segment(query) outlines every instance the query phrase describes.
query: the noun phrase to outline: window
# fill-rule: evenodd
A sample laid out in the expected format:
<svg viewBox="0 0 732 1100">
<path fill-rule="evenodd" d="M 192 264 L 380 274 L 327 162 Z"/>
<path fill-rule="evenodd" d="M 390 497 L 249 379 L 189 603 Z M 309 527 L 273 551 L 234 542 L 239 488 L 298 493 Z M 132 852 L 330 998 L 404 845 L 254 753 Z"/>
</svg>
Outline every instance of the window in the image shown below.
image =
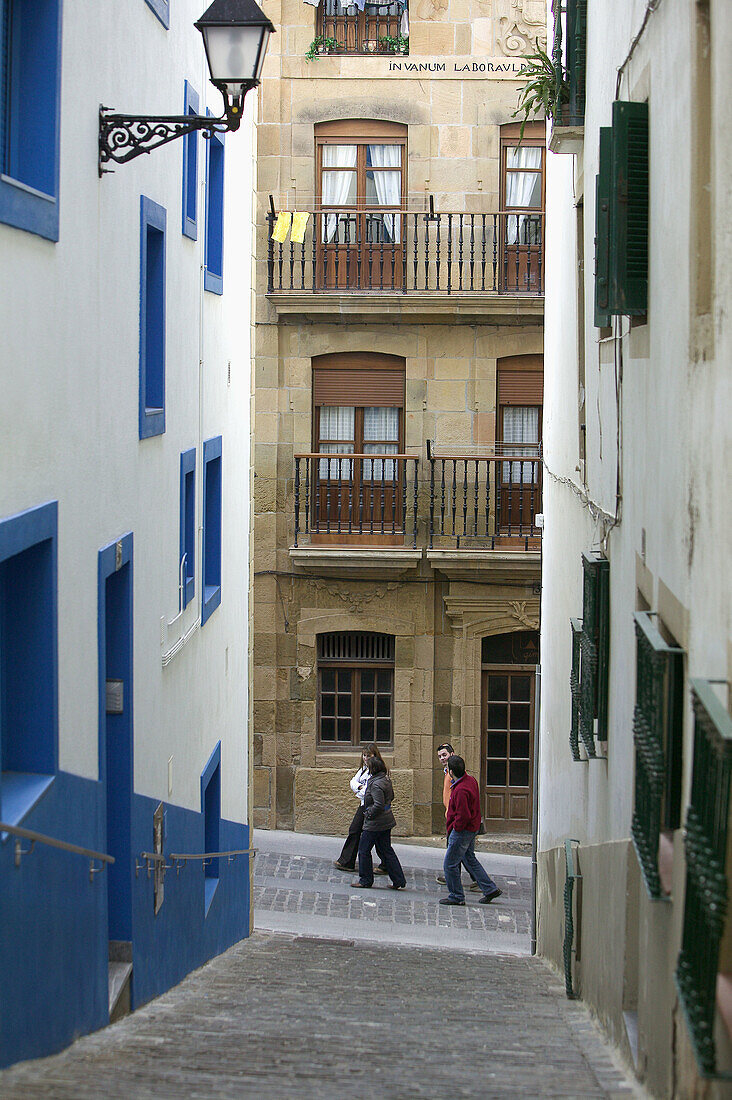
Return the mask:
<svg viewBox="0 0 732 1100">
<path fill-rule="evenodd" d="M 650 613 L 635 613 L 636 650 L 636 699 L 633 724 L 635 748 L 635 789 L 632 836 L 649 896 L 656 899 L 664 895 L 659 868 L 659 844 L 662 831 L 672 831 L 680 827 L 683 718 L 683 687 L 684 681 L 683 650 L 667 642 L 662 635 L 661 626 Z"/>
<path fill-rule="evenodd" d="M 321 459 L 314 462 L 313 529 L 374 534 L 395 533 L 404 529 L 403 504 L 404 460 L 389 457 L 403 454 L 405 369 L 404 360 L 394 356 L 364 353 L 351 355 L 323 355 L 313 359 L 314 452 L 330 455 L 356 455 L 354 459 Z"/>
<path fill-rule="evenodd" d="M 179 583 L 181 587 L 181 609 L 186 607 L 193 598 L 195 591 L 195 471 L 196 450 L 192 448 L 181 454 L 180 462 L 180 539 L 179 562 Z"/>
<path fill-rule="evenodd" d="M 402 0 L 394 0 L 390 3 L 366 3 L 361 11 L 356 3 L 349 3 L 342 0 L 324 0 L 318 9 L 317 35 L 336 40 L 336 53 L 407 53 L 409 32 L 408 4 Z"/>
<path fill-rule="evenodd" d="M 0 221 L 54 241 L 59 237 L 58 180 L 59 172 L 61 42 L 61 16 L 62 0 L 3 0 L 0 4 Z"/>
<path fill-rule="evenodd" d="M 544 123 L 528 123 L 521 138 L 521 125 L 512 124 L 501 127 L 501 190 L 500 199 L 502 215 L 500 221 L 500 288 L 506 291 L 538 292 L 543 285 L 543 229 L 545 198 L 545 142 Z"/>
<path fill-rule="evenodd" d="M 607 742 L 608 728 L 608 692 L 610 621 L 609 582 L 609 561 L 597 555 L 583 555 L 583 620 L 570 619 L 572 634 L 572 664 L 570 678 L 570 687 L 572 699 L 572 720 L 570 734 L 570 746 L 574 760 L 580 760 L 579 739 L 589 758 L 597 757 L 595 741 Z"/>
<path fill-rule="evenodd" d="M 346 632 L 318 635 L 318 741 L 320 746 L 335 748 L 374 742 L 385 745 L 393 744 L 394 637 L 387 634 Z"/>
<path fill-rule="evenodd" d="M 220 852 L 221 791 L 221 743 L 218 742 L 201 776 L 201 803 L 204 832 L 204 853 Z M 219 859 L 214 858 L 204 861 L 204 893 L 205 913 L 207 914 L 219 882 Z"/>
<path fill-rule="evenodd" d="M 682 942 L 675 978 L 697 1061 L 704 1076 L 712 1076 L 716 1070 L 715 1032 L 716 994 L 721 953 L 729 936 L 728 893 L 728 839 L 732 766 L 732 721 L 727 709 L 727 700 L 721 701 L 712 682 L 695 678 L 690 682 L 694 717 L 694 742 L 691 793 L 686 825 L 686 874 Z M 729 964 L 720 968 L 729 972 Z"/>
<path fill-rule="evenodd" d="M 221 467 L 222 441 L 220 436 L 204 442 L 203 453 L 203 558 L 202 566 L 203 590 L 201 620 L 202 626 L 221 602 L 222 524 L 222 471 Z"/>
<path fill-rule="evenodd" d="M 647 312 L 648 287 L 649 157 L 649 119 L 647 103 L 614 101 L 612 111 L 612 128 L 600 128 L 599 169 L 596 184 L 597 195 L 595 284 L 596 326 L 606 327 L 612 315 L 641 315 Z"/>
<path fill-rule="evenodd" d="M 165 255 L 166 209 L 141 195 L 140 264 L 140 338 L 139 361 L 139 439 L 161 434 L 165 431 L 165 372 L 166 278 Z"/>
<path fill-rule="evenodd" d="M 206 290 L 219 295 L 223 294 L 223 245 L 224 223 L 224 134 L 212 133 L 207 142 L 206 209 L 206 228 L 204 285 Z"/>
<path fill-rule="evenodd" d="M 316 125 L 317 179 L 318 203 L 324 212 L 318 216 L 318 284 L 327 288 L 363 287 L 380 289 L 401 288 L 403 281 L 402 258 L 402 211 L 406 200 L 406 127 L 401 124 L 363 120 L 342 120 Z"/>
<path fill-rule="evenodd" d="M 516 534 L 522 535 L 534 528 L 536 515 L 542 510 L 542 483 L 539 450 L 542 434 L 543 382 L 543 358 L 539 355 L 503 357 L 498 362 L 497 381 L 498 395 L 497 447 L 500 454 L 523 456 L 525 461 L 501 462 L 501 474 L 497 488 L 497 507 L 499 532 L 509 535 Z"/>
<path fill-rule="evenodd" d="M 32 807 L 50 784 L 57 767 L 57 503 L 52 502 L 0 521 L 0 817 L 9 824 L 17 824 Z"/>
<path fill-rule="evenodd" d="M 169 8 L 170 0 L 145 0 L 148 6 L 167 30 L 169 27 Z"/>
<path fill-rule="evenodd" d="M 197 240 L 197 195 L 198 173 L 198 132 L 193 132 L 186 135 L 183 140 L 182 212 L 182 234 L 193 240 Z M 186 80 L 184 92 L 184 114 L 194 116 L 198 114 L 199 106 L 199 96 Z"/>
</svg>

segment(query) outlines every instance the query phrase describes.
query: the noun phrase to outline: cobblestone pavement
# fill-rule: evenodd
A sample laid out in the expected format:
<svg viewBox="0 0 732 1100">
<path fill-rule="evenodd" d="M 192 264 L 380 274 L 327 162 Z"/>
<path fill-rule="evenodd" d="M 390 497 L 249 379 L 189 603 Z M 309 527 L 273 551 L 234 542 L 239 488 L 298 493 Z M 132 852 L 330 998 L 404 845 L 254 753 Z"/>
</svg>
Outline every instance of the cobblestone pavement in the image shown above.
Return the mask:
<svg viewBox="0 0 732 1100">
<path fill-rule="evenodd" d="M 477 902 L 481 894 L 468 890 L 469 880 L 464 876 L 466 907 L 442 907 L 438 900 L 446 895 L 446 886 L 436 883 L 436 873 L 440 870 L 444 849 L 396 845 L 408 881 L 405 891 L 388 890 L 388 879 L 376 877 L 373 890 L 365 891 L 351 887 L 355 875 L 339 871 L 332 863 L 342 841 L 337 838 L 315 837 L 257 830 L 255 841 L 257 852 L 254 867 L 255 926 L 261 930 L 298 932 L 426 946 L 442 946 L 480 952 L 528 953 L 530 942 L 530 861 L 525 857 L 482 855 L 481 860 L 504 894 L 488 907 Z"/>
<path fill-rule="evenodd" d="M 337 1100 L 481 1098 L 624 1098 L 643 1095 L 616 1065 L 582 1005 L 565 1000 L 560 980 L 538 960 L 378 944 L 334 942 L 311 937 L 256 932 L 155 1001 L 110 1027 L 80 1040 L 62 1054 L 0 1073 L 0 1096 L 5 1100 L 280 1100 Z"/>
</svg>

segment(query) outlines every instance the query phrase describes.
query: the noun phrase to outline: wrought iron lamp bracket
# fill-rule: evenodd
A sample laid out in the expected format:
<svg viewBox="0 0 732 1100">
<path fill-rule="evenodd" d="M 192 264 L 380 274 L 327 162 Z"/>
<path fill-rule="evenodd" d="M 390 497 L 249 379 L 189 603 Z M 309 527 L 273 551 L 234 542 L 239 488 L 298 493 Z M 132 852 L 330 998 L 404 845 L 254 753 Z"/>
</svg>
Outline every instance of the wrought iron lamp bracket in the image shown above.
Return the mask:
<svg viewBox="0 0 732 1100">
<path fill-rule="evenodd" d="M 225 96 L 225 112 L 220 118 L 194 115 L 166 116 L 138 116 L 115 113 L 112 109 L 99 105 L 99 177 L 114 170 L 104 166 L 110 162 L 125 163 L 189 133 L 200 131 L 208 138 L 214 133 L 223 133 L 237 130 L 241 122 L 244 95 L 233 99 Z"/>
</svg>

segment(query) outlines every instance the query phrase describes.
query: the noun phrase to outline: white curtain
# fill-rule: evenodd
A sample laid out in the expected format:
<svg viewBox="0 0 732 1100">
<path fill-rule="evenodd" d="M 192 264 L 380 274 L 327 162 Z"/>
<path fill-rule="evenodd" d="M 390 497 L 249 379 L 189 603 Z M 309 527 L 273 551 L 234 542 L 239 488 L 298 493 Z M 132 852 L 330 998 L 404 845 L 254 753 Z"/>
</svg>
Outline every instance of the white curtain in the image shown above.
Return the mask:
<svg viewBox="0 0 732 1100">
<path fill-rule="evenodd" d="M 354 452 L 354 443 L 345 441 L 354 440 L 355 418 L 355 409 L 351 407 L 335 407 L 321 406 L 319 416 L 320 452 L 326 454 L 350 454 Z M 352 461 L 323 459 L 319 461 L 319 476 L 321 480 L 350 480 L 352 476 Z M 329 444 L 326 440 L 340 440 Z"/>
<path fill-rule="evenodd" d="M 399 407 L 365 407 L 364 412 L 364 454 L 375 454 L 386 455 L 398 453 L 399 428 Z M 395 462 L 387 459 L 364 460 L 363 469 L 363 480 L 393 482 L 396 474 Z"/>
<path fill-rule="evenodd" d="M 506 175 L 506 208 L 527 208 L 540 210 L 541 205 L 541 173 L 537 171 L 508 171 Z M 507 169 L 540 169 L 542 151 L 540 147 L 521 146 L 507 149 Z M 530 243 L 528 239 L 524 240 L 524 225 L 527 220 L 527 215 L 515 215 L 509 214 L 507 218 L 506 240 L 508 244 Z"/>
<path fill-rule="evenodd" d="M 401 159 L 402 145 L 368 144 L 367 154 L 369 169 L 377 169 L 368 173 L 373 177 L 378 206 L 401 206 L 401 200 Z M 382 216 L 386 233 L 391 241 L 397 244 L 400 240 L 400 215 L 385 212 Z"/>
<path fill-rule="evenodd" d="M 521 455 L 538 456 L 539 407 L 509 407 L 503 409 L 503 454 L 508 455 Z M 536 480 L 535 472 L 538 464 L 530 462 L 505 462 L 503 466 L 503 483 L 521 484 L 530 484 Z"/>
<path fill-rule="evenodd" d="M 338 207 L 356 202 L 356 179 L 357 145 L 327 145 L 323 147 L 322 200 L 322 207 Z M 330 243 L 336 235 L 338 220 L 338 214 L 326 214 L 323 219 L 323 239 L 325 243 Z M 351 171 L 325 171 L 329 168 L 353 169 Z"/>
</svg>

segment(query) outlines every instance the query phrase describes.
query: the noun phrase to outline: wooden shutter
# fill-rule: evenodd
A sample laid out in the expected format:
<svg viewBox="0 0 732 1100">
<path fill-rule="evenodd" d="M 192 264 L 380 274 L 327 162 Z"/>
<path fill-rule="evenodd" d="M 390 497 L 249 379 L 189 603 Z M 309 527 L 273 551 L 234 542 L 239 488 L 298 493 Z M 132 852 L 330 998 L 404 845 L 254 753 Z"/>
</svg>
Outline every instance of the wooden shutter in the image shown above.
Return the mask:
<svg viewBox="0 0 732 1100">
<path fill-rule="evenodd" d="M 502 406 L 508 405 L 519 406 L 543 406 L 543 372 L 535 370 L 523 370 L 499 369 L 498 376 L 498 403 Z"/>
<path fill-rule="evenodd" d="M 349 355 L 327 355 L 318 357 L 313 363 L 313 406 L 354 406 L 359 407 L 382 406 L 404 407 L 405 379 L 405 362 L 396 357 L 376 354 L 365 354 Z"/>
<path fill-rule="evenodd" d="M 649 119 L 647 103 L 615 101 L 613 105 L 612 148 L 611 164 L 610 269 L 609 304 L 610 312 L 620 315 L 637 315 L 647 312 L 648 278 L 649 166 Z"/>
<path fill-rule="evenodd" d="M 610 230 L 610 164 L 612 140 L 612 131 L 610 127 L 601 127 L 600 131 L 599 154 L 599 170 L 596 180 L 595 263 L 595 296 L 594 325 L 599 328 L 608 327 L 610 323 L 609 300 L 609 252 Z"/>
<path fill-rule="evenodd" d="M 567 0 L 566 9 L 567 49 L 567 66 L 570 96 L 569 103 L 569 125 L 582 124 L 584 120 L 585 106 L 587 0 Z"/>
</svg>

